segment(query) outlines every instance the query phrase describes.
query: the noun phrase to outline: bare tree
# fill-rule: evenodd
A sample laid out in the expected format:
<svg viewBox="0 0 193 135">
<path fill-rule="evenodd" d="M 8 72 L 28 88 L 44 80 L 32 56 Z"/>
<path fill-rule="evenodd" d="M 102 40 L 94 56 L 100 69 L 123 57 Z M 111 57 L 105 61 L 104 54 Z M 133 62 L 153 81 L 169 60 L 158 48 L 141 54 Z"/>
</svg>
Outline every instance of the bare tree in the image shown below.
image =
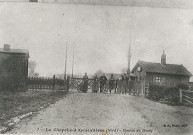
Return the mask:
<svg viewBox="0 0 193 135">
<path fill-rule="evenodd" d="M 34 61 L 29 61 L 28 69 L 29 71 L 29 76 L 34 77 L 39 77 L 39 73 L 37 73 L 36 74 L 35 69 L 37 65 L 38 64 Z"/>
<path fill-rule="evenodd" d="M 127 68 L 122 68 L 121 71 L 123 73 L 127 73 L 128 68 L 127 70 Z"/>
</svg>

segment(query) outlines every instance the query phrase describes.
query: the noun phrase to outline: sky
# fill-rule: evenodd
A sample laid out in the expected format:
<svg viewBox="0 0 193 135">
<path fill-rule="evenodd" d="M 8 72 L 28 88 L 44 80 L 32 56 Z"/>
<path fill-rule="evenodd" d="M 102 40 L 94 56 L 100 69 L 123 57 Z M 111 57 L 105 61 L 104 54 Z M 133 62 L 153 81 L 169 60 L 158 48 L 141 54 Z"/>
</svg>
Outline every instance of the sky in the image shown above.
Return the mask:
<svg viewBox="0 0 193 135">
<path fill-rule="evenodd" d="M 68 45 L 68 50 L 67 73 L 71 73 L 72 64 L 73 48 L 74 48 L 75 55 L 74 74 L 84 74 L 84 72 L 92 74 L 100 69 L 109 73 L 121 73 L 122 69 L 127 67 L 127 58 L 129 45 L 131 42 L 131 50 L 132 54 L 131 63 L 131 69 L 135 64 L 139 60 L 154 62 L 160 62 L 163 51 L 164 49 L 167 57 L 167 63 L 176 64 L 182 64 L 193 74 L 193 66 L 192 62 L 193 58 L 193 9 L 158 8 L 144 7 L 118 6 L 99 5 L 59 4 L 51 4 L 39 3 L 35 4 L 27 3 L 0 3 L 0 48 L 3 48 L 3 44 L 10 44 L 12 48 L 28 49 L 30 54 L 30 59 L 28 60 L 36 61 L 37 65 L 35 70 L 42 76 L 52 76 L 53 74 L 64 73 L 65 55 L 65 46 Z"/>
<path fill-rule="evenodd" d="M 48 3 L 71 4 L 85 4 L 104 5 L 129 6 L 146 7 L 166 8 L 182 8 L 186 9 L 189 8 L 193 8 L 193 1 L 191 0 L 36 0 L 40 3 Z M 0 0 L 0 2 L 29 2 L 29 0 Z"/>
</svg>

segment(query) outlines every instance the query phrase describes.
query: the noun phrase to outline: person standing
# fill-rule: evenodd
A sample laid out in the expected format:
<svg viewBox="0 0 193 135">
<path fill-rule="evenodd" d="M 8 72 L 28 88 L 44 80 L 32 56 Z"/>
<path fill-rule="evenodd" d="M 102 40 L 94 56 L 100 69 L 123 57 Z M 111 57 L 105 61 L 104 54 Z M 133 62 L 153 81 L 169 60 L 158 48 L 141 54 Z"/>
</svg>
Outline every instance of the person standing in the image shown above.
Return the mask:
<svg viewBox="0 0 193 135">
<path fill-rule="evenodd" d="M 99 80 L 97 76 L 97 74 L 94 78 L 94 81 L 92 87 L 92 91 L 93 93 L 97 93 L 99 89 Z"/>
<path fill-rule="evenodd" d="M 117 93 L 118 91 L 118 80 L 116 78 L 115 83 L 115 89 L 114 93 Z"/>
<path fill-rule="evenodd" d="M 86 72 L 85 75 L 83 77 L 83 90 L 82 90 L 85 94 L 87 92 L 88 88 L 88 77 Z"/>
<path fill-rule="evenodd" d="M 122 81 L 122 77 L 121 75 L 117 81 L 117 93 L 120 94 L 121 93 Z"/>
<path fill-rule="evenodd" d="M 128 82 L 128 91 L 129 95 L 131 95 L 132 83 L 132 81 L 131 76 Z"/>
<path fill-rule="evenodd" d="M 107 80 L 107 78 L 104 73 L 99 79 L 100 81 L 100 92 L 101 94 L 104 90 L 104 86 L 105 87 Z"/>
<path fill-rule="evenodd" d="M 111 94 L 112 89 L 113 91 L 114 86 L 114 82 L 115 80 L 113 74 L 111 74 L 111 77 L 109 79 L 109 91 Z"/>
<path fill-rule="evenodd" d="M 121 90 L 122 94 L 126 94 L 127 93 L 128 83 L 128 78 L 125 73 L 122 78 L 122 86 Z"/>
</svg>

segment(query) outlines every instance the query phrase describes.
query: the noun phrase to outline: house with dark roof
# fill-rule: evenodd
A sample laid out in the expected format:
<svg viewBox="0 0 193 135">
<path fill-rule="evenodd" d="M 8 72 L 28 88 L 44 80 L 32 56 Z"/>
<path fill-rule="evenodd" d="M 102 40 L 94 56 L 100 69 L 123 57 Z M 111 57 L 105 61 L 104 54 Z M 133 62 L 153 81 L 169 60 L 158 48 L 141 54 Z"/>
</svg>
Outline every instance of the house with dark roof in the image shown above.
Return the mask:
<svg viewBox="0 0 193 135">
<path fill-rule="evenodd" d="M 183 65 L 171 64 L 167 64 L 166 61 L 166 55 L 164 51 L 161 57 L 161 63 L 148 62 L 142 61 L 138 61 L 134 67 L 131 72 L 132 73 L 136 76 L 138 76 L 138 82 L 140 85 L 140 89 L 141 89 L 140 93 L 143 94 L 144 94 L 145 86 L 145 84 L 151 83 L 155 83 L 161 85 L 172 87 L 177 85 L 181 83 L 189 85 L 189 80 L 192 75 Z"/>
<path fill-rule="evenodd" d="M 12 49 L 11 50 L 10 45 L 6 44 L 3 46 L 5 47 L 0 49 L 0 91 L 7 90 L 16 90 L 25 88 L 27 83 L 28 73 L 28 64 L 29 54 L 28 50 L 20 49 Z"/>
</svg>

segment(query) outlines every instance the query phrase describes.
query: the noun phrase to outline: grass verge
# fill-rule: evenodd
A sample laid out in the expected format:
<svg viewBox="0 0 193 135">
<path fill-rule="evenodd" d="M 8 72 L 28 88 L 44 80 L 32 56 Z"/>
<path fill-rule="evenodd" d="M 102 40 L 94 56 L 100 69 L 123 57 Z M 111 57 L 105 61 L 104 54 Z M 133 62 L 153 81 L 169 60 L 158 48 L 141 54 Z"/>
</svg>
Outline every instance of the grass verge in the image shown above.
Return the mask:
<svg viewBox="0 0 193 135">
<path fill-rule="evenodd" d="M 67 93 L 63 91 L 28 91 L 26 92 L 0 92 L 0 126 L 5 122 L 10 119 L 17 116 L 31 112 L 36 112 L 40 109 L 39 108 L 45 105 L 52 104 L 59 100 L 60 99 L 66 96 Z"/>
</svg>

